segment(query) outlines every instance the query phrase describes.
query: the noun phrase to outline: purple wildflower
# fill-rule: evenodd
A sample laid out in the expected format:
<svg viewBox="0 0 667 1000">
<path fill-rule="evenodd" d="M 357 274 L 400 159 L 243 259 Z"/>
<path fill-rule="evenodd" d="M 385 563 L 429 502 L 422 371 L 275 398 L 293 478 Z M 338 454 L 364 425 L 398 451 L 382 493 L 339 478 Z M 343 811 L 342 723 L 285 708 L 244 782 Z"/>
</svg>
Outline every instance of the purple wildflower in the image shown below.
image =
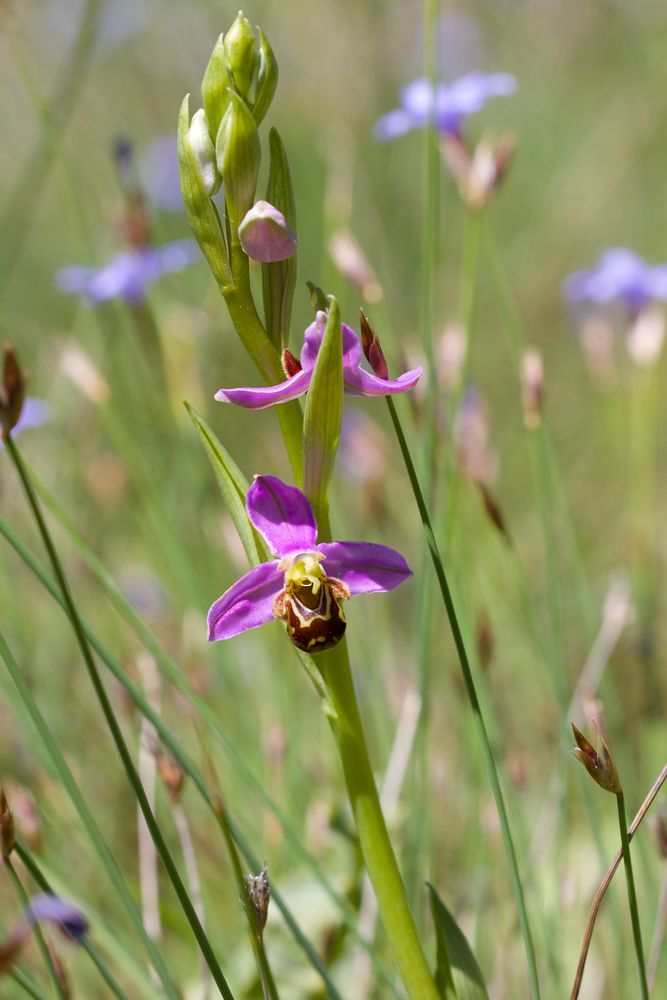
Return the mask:
<svg viewBox="0 0 667 1000">
<path fill-rule="evenodd" d="M 326 313 L 319 311 L 315 321 L 305 330 L 304 343 L 300 357 L 301 369 L 276 386 L 252 388 L 220 389 L 214 397 L 219 401 L 232 403 L 252 409 L 262 409 L 300 397 L 308 390 L 326 326 Z M 362 353 L 357 334 L 348 326 L 342 323 L 344 383 L 346 392 L 354 395 L 371 396 L 383 396 L 406 392 L 414 387 L 424 371 L 420 367 L 405 373 L 393 380 L 380 378 L 361 367 Z"/>
<path fill-rule="evenodd" d="M 517 90 L 517 81 L 512 75 L 505 73 L 488 74 L 475 72 L 464 75 L 450 84 L 434 84 L 426 78 L 418 78 L 403 88 L 400 94 L 400 107 L 385 114 L 376 124 L 374 131 L 377 138 L 384 141 L 394 139 L 415 128 L 424 128 L 432 122 L 438 132 L 456 135 L 460 134 L 462 121 L 468 116 L 481 110 L 489 98 L 499 96 L 509 96 Z"/>
<path fill-rule="evenodd" d="M 87 304 L 96 304 L 120 297 L 132 305 L 140 304 L 145 297 L 147 288 L 166 274 L 180 271 L 200 257 L 200 252 L 195 241 L 184 239 L 157 246 L 148 245 L 136 249 L 121 251 L 107 264 L 99 269 L 82 266 L 71 266 L 61 269 L 56 276 L 56 283 L 61 291 L 79 295 Z"/>
<path fill-rule="evenodd" d="M 156 136 L 141 156 L 139 171 L 142 187 L 151 202 L 163 210 L 171 212 L 182 212 L 184 208 L 180 185 L 176 135 L 172 132 Z"/>
<path fill-rule="evenodd" d="M 229 638 L 278 618 L 285 621 L 290 639 L 300 649 L 312 653 L 330 648 L 339 642 L 347 628 L 340 602 L 358 594 L 389 591 L 413 575 L 404 558 L 394 550 L 379 544 L 360 542 L 334 542 L 317 544 L 317 526 L 311 505 L 303 493 L 272 476 L 256 476 L 247 494 L 246 507 L 250 521 L 265 541 L 275 559 L 255 566 L 223 594 L 212 606 L 208 615 L 208 637 L 211 641 Z"/>
<path fill-rule="evenodd" d="M 238 229 L 239 239 L 246 254 L 253 260 L 268 263 L 285 260 L 293 256 L 298 246 L 298 239 L 289 226 L 283 214 L 269 202 L 261 200 L 256 202 L 246 214 Z"/>
<path fill-rule="evenodd" d="M 89 923 L 84 914 L 73 905 L 54 894 L 43 893 L 32 897 L 25 909 L 25 916 L 30 924 L 45 920 L 54 924 L 67 939 L 80 943 L 89 930 Z"/>
<path fill-rule="evenodd" d="M 623 248 L 612 248 L 601 254 L 594 268 L 574 272 L 565 281 L 564 286 L 566 298 L 572 303 L 590 302 L 599 305 L 606 305 L 616 301 L 621 301 L 632 314 L 636 314 L 652 301 L 667 301 L 667 264 L 649 265 L 633 251 Z"/>
</svg>

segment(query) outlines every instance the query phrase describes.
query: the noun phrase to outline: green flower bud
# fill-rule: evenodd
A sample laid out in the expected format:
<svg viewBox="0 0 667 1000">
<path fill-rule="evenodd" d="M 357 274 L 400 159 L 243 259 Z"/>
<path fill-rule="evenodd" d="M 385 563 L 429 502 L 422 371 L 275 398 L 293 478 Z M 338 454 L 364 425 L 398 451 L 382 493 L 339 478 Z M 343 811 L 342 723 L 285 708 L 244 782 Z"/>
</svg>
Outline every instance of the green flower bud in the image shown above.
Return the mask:
<svg viewBox="0 0 667 1000">
<path fill-rule="evenodd" d="M 254 202 L 261 158 L 261 148 L 255 120 L 244 101 L 233 91 L 229 91 L 230 101 L 219 130 L 216 143 L 216 154 L 218 170 L 222 176 L 230 219 L 234 225 L 238 225 Z"/>
<path fill-rule="evenodd" d="M 218 213 L 205 184 L 199 159 L 193 148 L 190 135 L 189 105 L 189 96 L 185 96 L 181 107 L 178 124 L 178 152 L 181 189 L 188 221 L 203 253 L 219 286 L 223 289 L 231 283 L 231 276 L 224 235 Z"/>
<path fill-rule="evenodd" d="M 204 109 L 209 128 L 211 140 L 215 142 L 220 123 L 229 103 L 229 88 L 233 85 L 227 63 L 222 33 L 216 43 L 202 80 L 201 91 Z"/>
<path fill-rule="evenodd" d="M 257 28 L 259 39 L 259 64 L 254 102 L 251 109 L 256 122 L 259 126 L 269 108 L 275 92 L 278 80 L 278 66 L 272 48 L 260 28 Z"/>
<path fill-rule="evenodd" d="M 228 69 L 231 75 L 234 87 L 247 103 L 249 101 L 250 91 L 258 66 L 259 58 L 255 50 L 256 41 L 254 33 L 250 22 L 240 10 L 238 15 L 224 38 L 224 50 Z"/>
<path fill-rule="evenodd" d="M 189 140 L 193 155 L 199 169 L 202 180 L 207 193 L 210 197 L 219 190 L 222 180 L 217 168 L 215 156 L 215 148 L 210 136 L 206 114 L 203 109 L 199 109 L 194 115 L 189 130 Z"/>
</svg>

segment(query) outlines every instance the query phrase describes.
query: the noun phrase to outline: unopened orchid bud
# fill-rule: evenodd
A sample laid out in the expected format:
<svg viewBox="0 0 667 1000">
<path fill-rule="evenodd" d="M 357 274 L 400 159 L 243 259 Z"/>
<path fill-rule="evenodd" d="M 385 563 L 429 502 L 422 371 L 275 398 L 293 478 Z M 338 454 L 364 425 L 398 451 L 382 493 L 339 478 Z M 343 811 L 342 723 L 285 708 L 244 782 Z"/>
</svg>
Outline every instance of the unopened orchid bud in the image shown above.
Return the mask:
<svg viewBox="0 0 667 1000">
<path fill-rule="evenodd" d="M 303 369 L 299 360 L 289 349 L 284 349 L 281 356 L 281 361 L 283 370 L 288 378 L 290 378 L 298 373 Z"/>
<path fill-rule="evenodd" d="M 278 66 L 272 48 L 260 28 L 258 26 L 257 31 L 259 38 L 258 69 L 255 96 L 251 109 L 256 122 L 259 126 L 269 108 L 276 90 L 278 79 Z"/>
<path fill-rule="evenodd" d="M 363 311 L 360 311 L 360 327 L 363 352 L 373 371 L 379 378 L 387 380 L 389 376 L 387 363 L 385 358 L 377 335 L 368 320 Z"/>
<path fill-rule="evenodd" d="M 626 345 L 629 355 L 636 365 L 643 368 L 652 368 L 657 364 L 660 358 L 665 337 L 665 314 L 662 308 L 656 305 L 647 305 L 636 314 L 627 332 L 626 339 Z"/>
<path fill-rule="evenodd" d="M 224 37 L 223 45 L 227 64 L 235 89 L 244 100 L 249 103 L 250 91 L 258 67 L 259 57 L 255 50 L 256 40 L 251 24 L 241 10 Z"/>
<path fill-rule="evenodd" d="M 202 80 L 201 89 L 202 101 L 211 140 L 214 144 L 223 117 L 229 103 L 229 89 L 233 85 L 227 63 L 222 33 L 217 40 Z"/>
<path fill-rule="evenodd" d="M 483 137 L 471 155 L 461 135 L 445 133 L 441 139 L 441 149 L 443 157 L 456 181 L 462 198 L 471 211 L 479 211 L 485 207 L 499 186 L 509 167 L 516 145 L 516 141 L 513 135 L 505 135 L 495 144 L 487 137 Z"/>
<path fill-rule="evenodd" d="M 254 202 L 261 157 L 261 149 L 255 120 L 243 100 L 234 92 L 230 90 L 230 101 L 218 132 L 216 143 L 216 154 L 218 170 L 222 176 L 230 219 L 238 225 Z"/>
<path fill-rule="evenodd" d="M 256 876 L 250 874 L 245 877 L 244 882 L 248 900 L 253 909 L 259 934 L 263 932 L 267 920 L 270 897 L 270 884 L 266 864 Z"/>
<path fill-rule="evenodd" d="M 597 751 L 593 746 L 584 736 L 573 722 L 572 727 L 577 746 L 573 750 L 573 754 L 584 766 L 592 778 L 601 788 L 617 795 L 622 794 L 622 788 L 618 774 L 606 744 L 600 733 L 598 731 L 598 741 L 599 745 Z"/>
<path fill-rule="evenodd" d="M 12 345 L 8 344 L 4 346 L 2 381 L 0 385 L 0 437 L 8 437 L 19 420 L 25 399 L 25 379 L 17 358 L 16 353 Z"/>
<path fill-rule="evenodd" d="M 10 856 L 13 850 L 15 842 L 15 828 L 13 815 L 10 809 L 3 789 L 0 788 L 0 855 L 5 862 Z"/>
<path fill-rule="evenodd" d="M 521 387 L 524 423 L 527 429 L 533 430 L 540 426 L 544 395 L 544 370 L 542 357 L 539 351 L 530 347 L 524 354 L 521 363 Z"/>
<path fill-rule="evenodd" d="M 247 212 L 238 229 L 240 242 L 246 254 L 254 260 L 266 263 L 270 263 L 285 260 L 294 255 L 298 245 L 297 237 L 289 226 L 283 214 L 267 201 L 260 200 Z"/>
<path fill-rule="evenodd" d="M 190 146 L 206 192 L 211 196 L 219 190 L 222 180 L 217 168 L 214 144 L 210 136 L 208 123 L 204 109 L 199 109 L 194 115 L 190 124 L 189 133 Z"/>
</svg>

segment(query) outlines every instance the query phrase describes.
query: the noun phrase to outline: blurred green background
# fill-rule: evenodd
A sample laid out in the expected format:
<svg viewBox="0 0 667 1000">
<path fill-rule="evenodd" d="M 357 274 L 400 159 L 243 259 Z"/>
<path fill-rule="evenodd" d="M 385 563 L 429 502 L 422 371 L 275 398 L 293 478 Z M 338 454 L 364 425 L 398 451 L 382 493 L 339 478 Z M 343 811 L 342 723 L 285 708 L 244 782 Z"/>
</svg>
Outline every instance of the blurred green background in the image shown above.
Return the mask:
<svg viewBox="0 0 667 1000">
<path fill-rule="evenodd" d="M 434 458 L 440 529 L 471 639 L 491 632 L 493 649 L 483 675 L 537 938 L 545 998 L 569 991 L 590 899 L 617 842 L 614 803 L 574 773 L 558 691 L 570 699 L 599 629 L 612 575 L 628 579 L 634 615 L 609 655 L 598 694 L 632 814 L 638 807 L 665 759 L 665 506 L 664 358 L 648 369 L 634 365 L 617 335 L 609 377 L 602 382 L 586 366 L 574 317 L 563 302 L 562 280 L 610 246 L 630 246 L 651 261 L 666 259 L 667 12 L 660 2 L 501 2 L 443 4 L 437 49 L 444 80 L 473 69 L 511 72 L 520 82 L 516 96 L 491 102 L 465 126 L 470 139 L 512 131 L 518 139 L 516 159 L 483 224 L 471 342 L 470 378 L 485 402 L 490 443 L 499 471 L 490 484 L 514 543 L 509 547 L 486 518 L 477 489 L 458 474 L 453 515 L 444 472 L 457 465 L 444 429 Z M 55 288 L 55 272 L 72 263 L 100 266 L 118 249 L 123 200 L 110 150 L 119 134 L 133 141 L 138 166 L 156 138 L 173 133 L 182 96 L 196 91 L 216 37 L 237 10 L 221 3 L 0 1 L 0 88 L 3 98 L 0 152 L 0 335 L 14 343 L 30 376 L 30 393 L 50 402 L 51 422 L 18 439 L 31 465 L 214 712 L 228 740 L 276 800 L 321 870 L 357 906 L 360 874 L 338 765 L 317 700 L 275 626 L 211 648 L 205 642 L 205 610 L 243 569 L 207 458 L 179 401 L 185 398 L 204 414 L 245 473 L 289 474 L 273 412 L 248 415 L 212 402 L 217 388 L 257 382 L 203 261 L 151 288 L 147 306 L 161 333 L 171 402 L 167 407 L 140 346 L 141 315 L 116 302 L 92 310 Z M 363 247 L 385 294 L 368 308 L 393 369 L 419 356 L 420 250 L 424 215 L 421 135 L 414 133 L 385 146 L 373 139 L 373 124 L 396 103 L 399 87 L 423 71 L 420 3 L 259 1 L 245 12 L 269 37 L 280 66 L 280 85 L 266 124 L 278 127 L 288 150 L 297 202 L 299 265 L 290 348 L 296 353 L 312 313 L 306 279 L 339 296 L 344 320 L 354 326 L 364 298 L 337 271 L 327 250 L 333 233 L 348 229 Z M 433 881 L 467 932 L 496 997 L 527 997 L 522 953 L 499 832 L 443 611 L 433 600 L 423 654 L 417 636 L 424 593 L 416 579 L 392 595 L 355 602 L 348 614 L 353 665 L 379 777 L 386 767 L 405 696 L 427 664 L 431 679 L 425 778 L 410 765 L 392 829 L 424 933 L 430 935 L 422 880 Z M 133 886 L 137 883 L 135 807 L 104 731 L 66 621 L 15 554 L 0 546 L 2 628 Z M 123 970 L 123 947 L 114 957 L 116 926 L 129 936 L 70 808 L 3 678 L 0 702 L 0 781 L 32 790 L 39 815 L 44 868 L 92 915 L 94 933 Z M 419 521 L 383 404 L 354 400 L 360 430 L 336 483 L 333 519 L 336 536 L 390 542 L 422 573 Z M 327 960 L 346 999 L 358 996 L 354 945 L 289 835 L 248 786 L 208 728 L 204 739 L 230 809 Z M 183 797 L 202 871 L 209 923 L 237 995 L 253 995 L 251 957 L 221 841 L 187 785 Z M 598 920 L 583 997 L 634 997 L 635 975 L 623 880 L 620 872 Z M 460 319 L 461 260 L 468 222 L 454 183 L 442 168 L 434 339 Z M 516 297 L 525 341 L 543 354 L 546 380 L 544 423 L 533 435 L 523 427 L 516 365 L 492 272 L 491 254 L 498 255 Z M 58 537 L 82 611 L 136 679 L 139 648 L 61 529 Z M 650 945 L 667 864 L 656 847 L 654 808 L 636 841 L 636 865 L 645 947 Z M 266 934 L 287 998 L 317 995 L 318 985 L 277 922 Z M 166 885 L 162 913 L 171 962 L 184 984 L 197 977 L 194 950 Z M 2 517 L 42 556 L 9 464 L 0 453 Z M 163 716 L 193 755 L 202 756 L 192 711 L 166 680 L 161 695 Z M 63 362 L 75 345 L 90 357 L 112 393 L 93 401 L 74 384 Z M 155 243 L 189 236 L 184 214 L 151 204 L 156 165 L 143 171 Z M 77 997 L 103 996 L 82 955 L 66 952 Z M 139 720 L 116 686 L 110 690 L 135 745 Z M 0 872 L 3 925 L 18 906 Z M 423 422 L 406 401 L 400 408 L 415 440 Z M 367 476 L 369 435 L 380 452 L 378 476 Z M 667 988 L 667 963 L 662 959 L 654 995 Z M 160 791 L 160 809 L 168 827 L 169 802 Z M 596 832 L 583 800 L 594 801 Z"/>
</svg>

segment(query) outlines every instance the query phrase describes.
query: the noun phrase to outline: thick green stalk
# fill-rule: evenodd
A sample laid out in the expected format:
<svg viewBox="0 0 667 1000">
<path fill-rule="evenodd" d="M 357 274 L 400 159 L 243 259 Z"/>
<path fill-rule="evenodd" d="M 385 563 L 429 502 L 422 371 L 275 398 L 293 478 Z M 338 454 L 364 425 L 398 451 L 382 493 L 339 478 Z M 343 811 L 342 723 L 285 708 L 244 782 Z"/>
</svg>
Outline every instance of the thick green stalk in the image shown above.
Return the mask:
<svg viewBox="0 0 667 1000">
<path fill-rule="evenodd" d="M 54 964 L 52 956 L 48 948 L 38 921 L 33 921 L 32 930 L 42 958 L 60 1000 L 67 1000 L 66 994 Z M 4 863 L 10 876 L 23 909 L 29 906 L 29 897 L 12 863 L 11 858 L 7 858 Z"/>
<path fill-rule="evenodd" d="M 377 898 L 379 911 L 402 981 L 411 1000 L 437 1000 L 438 994 L 422 948 L 385 823 L 370 762 L 346 647 L 344 640 L 332 650 L 319 654 L 315 661 L 325 683 L 330 703 L 328 710 L 329 719 L 337 744 L 364 862 Z"/>
<path fill-rule="evenodd" d="M 215 981 L 226 1000 L 233 1000 L 233 996 L 195 910 L 151 808 L 98 671 L 61 563 L 42 514 L 38 501 L 18 450 L 10 435 L 6 440 L 6 447 L 17 471 L 62 593 L 64 603 L 99 703 L 118 753 L 151 835 L 190 926 Z"/>
<path fill-rule="evenodd" d="M 649 995 L 637 902 L 627 827 L 627 819 L 623 791 L 616 794 L 622 853 L 626 875 L 629 908 L 631 916 L 633 936 L 637 960 L 641 996 L 643 1000 L 648 1000 Z"/>
<path fill-rule="evenodd" d="M 540 997 L 536 958 L 519 869 L 506 807 L 493 751 L 483 716 L 458 618 L 426 504 L 403 430 L 392 398 L 387 396 L 386 401 L 418 508 L 439 586 L 450 624 L 459 659 L 467 694 L 473 713 L 491 786 L 499 817 L 507 859 L 510 869 L 518 915 L 527 958 L 531 993 L 535 1000 Z"/>
</svg>

